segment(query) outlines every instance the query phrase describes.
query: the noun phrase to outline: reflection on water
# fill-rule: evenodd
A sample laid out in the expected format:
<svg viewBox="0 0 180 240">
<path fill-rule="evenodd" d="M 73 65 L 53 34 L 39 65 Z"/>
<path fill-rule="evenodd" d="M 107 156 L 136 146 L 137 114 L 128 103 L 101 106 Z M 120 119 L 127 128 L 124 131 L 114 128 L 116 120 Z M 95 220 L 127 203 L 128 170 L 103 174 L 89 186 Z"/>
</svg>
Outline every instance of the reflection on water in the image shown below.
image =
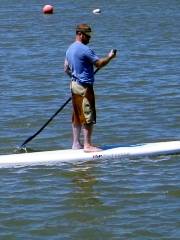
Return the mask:
<svg viewBox="0 0 180 240">
<path fill-rule="evenodd" d="M 109 219 L 109 217 L 115 210 L 115 208 L 109 204 L 105 203 L 102 196 L 98 191 L 98 185 L 101 185 L 100 181 L 95 177 L 98 173 L 99 169 L 98 170 L 97 162 L 89 162 L 87 163 L 75 164 L 71 165 L 71 167 L 68 171 L 64 173 L 64 177 L 69 179 L 72 183 L 71 188 L 72 190 L 71 195 L 64 203 L 68 208 L 67 213 L 63 215 L 64 219 L 69 222 L 73 221 L 77 227 L 76 231 L 77 236 L 82 237 L 89 238 L 89 232 L 95 239 L 100 236 L 105 237 L 102 239 L 108 239 L 114 236 L 111 229 L 105 228 L 98 228 L 92 232 L 91 229 L 93 225 L 106 223 Z"/>
</svg>

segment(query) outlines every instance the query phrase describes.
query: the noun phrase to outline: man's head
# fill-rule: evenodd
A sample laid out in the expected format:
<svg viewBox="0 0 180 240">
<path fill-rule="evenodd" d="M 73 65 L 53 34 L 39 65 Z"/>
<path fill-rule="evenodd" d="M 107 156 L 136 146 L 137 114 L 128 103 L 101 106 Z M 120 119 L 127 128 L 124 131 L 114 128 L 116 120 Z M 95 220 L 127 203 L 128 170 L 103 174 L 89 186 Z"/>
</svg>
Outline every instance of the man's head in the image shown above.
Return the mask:
<svg viewBox="0 0 180 240">
<path fill-rule="evenodd" d="M 92 33 L 91 28 L 89 25 L 85 24 L 80 24 L 76 26 L 76 36 L 78 40 L 85 44 L 88 44 L 91 37 L 91 31 Z"/>
</svg>

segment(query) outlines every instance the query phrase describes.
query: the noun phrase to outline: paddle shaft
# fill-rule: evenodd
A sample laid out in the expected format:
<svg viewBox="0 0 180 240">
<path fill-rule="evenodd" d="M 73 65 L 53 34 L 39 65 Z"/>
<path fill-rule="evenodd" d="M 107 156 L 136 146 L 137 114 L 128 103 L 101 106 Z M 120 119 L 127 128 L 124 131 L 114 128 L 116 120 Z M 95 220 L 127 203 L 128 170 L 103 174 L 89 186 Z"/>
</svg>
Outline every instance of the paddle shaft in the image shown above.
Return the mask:
<svg viewBox="0 0 180 240">
<path fill-rule="evenodd" d="M 28 138 L 21 144 L 20 148 L 24 147 L 25 145 L 33 139 L 47 126 L 54 118 L 71 100 L 71 97 L 69 97 L 67 101 L 50 117 L 52 118 L 49 118 L 49 119 L 37 132 Z"/>
<path fill-rule="evenodd" d="M 42 131 L 54 118 L 61 110 L 63 110 L 64 107 L 70 102 L 72 98 L 70 96 L 63 105 L 55 112 L 43 126 L 34 134 L 28 138 L 21 144 L 20 148 L 26 147 L 24 146 L 33 139 L 41 132 L 42 132 Z M 97 68 L 94 73 L 95 74 L 98 72 L 99 68 Z"/>
</svg>

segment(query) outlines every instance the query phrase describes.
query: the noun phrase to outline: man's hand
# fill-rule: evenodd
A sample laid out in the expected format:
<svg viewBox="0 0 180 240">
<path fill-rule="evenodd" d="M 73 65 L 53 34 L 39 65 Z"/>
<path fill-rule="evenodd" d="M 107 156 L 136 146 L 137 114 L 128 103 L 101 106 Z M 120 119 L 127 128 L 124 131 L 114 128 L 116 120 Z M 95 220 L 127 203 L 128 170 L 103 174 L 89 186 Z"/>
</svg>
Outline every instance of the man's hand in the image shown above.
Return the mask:
<svg viewBox="0 0 180 240">
<path fill-rule="evenodd" d="M 116 49 L 112 49 L 109 53 L 108 55 L 111 60 L 113 58 L 117 56 L 116 55 L 117 50 Z"/>
</svg>

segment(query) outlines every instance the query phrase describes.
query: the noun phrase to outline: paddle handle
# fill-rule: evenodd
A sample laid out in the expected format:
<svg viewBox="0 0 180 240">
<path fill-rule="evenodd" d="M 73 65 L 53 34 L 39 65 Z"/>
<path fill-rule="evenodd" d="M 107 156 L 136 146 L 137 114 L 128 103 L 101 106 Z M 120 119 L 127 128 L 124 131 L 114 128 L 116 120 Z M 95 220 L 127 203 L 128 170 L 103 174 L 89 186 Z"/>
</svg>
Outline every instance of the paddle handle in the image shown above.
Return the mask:
<svg viewBox="0 0 180 240">
<path fill-rule="evenodd" d="M 113 49 L 113 52 L 116 56 L 117 50 L 117 49 Z"/>
</svg>

